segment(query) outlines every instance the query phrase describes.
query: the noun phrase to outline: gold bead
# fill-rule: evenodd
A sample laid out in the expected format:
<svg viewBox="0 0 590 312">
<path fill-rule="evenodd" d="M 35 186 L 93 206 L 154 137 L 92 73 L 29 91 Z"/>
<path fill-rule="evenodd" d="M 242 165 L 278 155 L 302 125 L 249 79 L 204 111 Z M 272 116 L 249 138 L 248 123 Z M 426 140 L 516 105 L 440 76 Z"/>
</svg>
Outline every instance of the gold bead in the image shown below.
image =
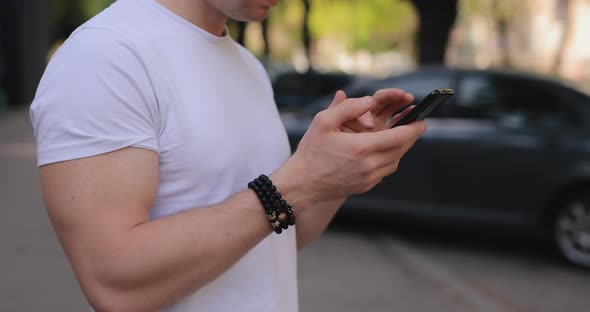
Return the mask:
<svg viewBox="0 0 590 312">
<path fill-rule="evenodd" d="M 273 229 L 279 228 L 281 227 L 281 223 L 278 221 L 277 221 L 273 223 L 272 224 Z"/>
<path fill-rule="evenodd" d="M 284 213 L 280 213 L 278 217 L 279 221 L 281 221 L 282 222 L 287 220 L 288 216 L 287 214 L 283 212 Z"/>
<path fill-rule="evenodd" d="M 267 215 L 268 220 L 272 221 L 272 220 L 276 219 L 276 215 L 275 212 L 273 212 L 269 215 Z"/>
</svg>

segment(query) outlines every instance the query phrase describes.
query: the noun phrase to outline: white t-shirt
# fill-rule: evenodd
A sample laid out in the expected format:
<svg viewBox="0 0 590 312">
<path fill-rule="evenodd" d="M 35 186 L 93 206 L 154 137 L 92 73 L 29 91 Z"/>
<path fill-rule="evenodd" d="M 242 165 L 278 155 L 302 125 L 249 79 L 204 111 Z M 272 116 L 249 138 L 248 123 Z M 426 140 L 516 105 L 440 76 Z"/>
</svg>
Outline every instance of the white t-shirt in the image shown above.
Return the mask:
<svg viewBox="0 0 590 312">
<path fill-rule="evenodd" d="M 35 99 L 31 107 L 31 118 L 38 145 L 38 166 L 101 154 L 132 146 L 158 152 L 160 177 L 156 200 L 151 211 L 152 218 L 156 219 L 188 209 L 216 204 L 247 188 L 247 183 L 261 174 L 271 174 L 287 160 L 291 153 L 285 130 L 277 111 L 268 77 L 260 63 L 246 50 L 233 41 L 229 36 L 217 37 L 184 20 L 153 0 L 120 0 L 76 30 L 53 57 L 42 79 Z M 165 311 L 222 311 L 289 312 L 298 310 L 296 270 L 296 246 L 295 227 L 281 234 L 268 236 L 219 278 Z"/>
</svg>

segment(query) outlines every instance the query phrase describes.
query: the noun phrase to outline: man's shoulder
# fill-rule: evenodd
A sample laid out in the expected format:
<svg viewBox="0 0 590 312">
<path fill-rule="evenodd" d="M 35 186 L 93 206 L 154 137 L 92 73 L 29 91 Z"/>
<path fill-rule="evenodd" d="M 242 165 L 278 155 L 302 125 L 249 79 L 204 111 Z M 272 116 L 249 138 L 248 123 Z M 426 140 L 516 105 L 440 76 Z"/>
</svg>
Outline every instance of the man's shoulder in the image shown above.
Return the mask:
<svg viewBox="0 0 590 312">
<path fill-rule="evenodd" d="M 136 45 L 148 41 L 150 29 L 158 26 L 150 22 L 149 11 L 140 2 L 132 0 L 119 0 L 77 28 L 65 42 L 79 40 L 83 41 L 87 40 L 89 41 L 96 40 L 102 43 L 105 41 L 114 41 L 125 42 Z"/>
<path fill-rule="evenodd" d="M 139 58 L 140 51 L 147 49 L 144 45 L 149 44 L 149 28 L 154 26 L 144 21 L 148 18 L 146 11 L 139 2 L 132 0 L 119 0 L 77 28 L 69 37 L 55 54 L 51 61 L 58 62 L 66 58 L 65 62 L 69 62 L 68 58 L 72 56 L 84 57 L 90 62 L 96 62 L 105 61 L 118 63 L 122 54 Z"/>
<path fill-rule="evenodd" d="M 113 29 L 86 25 L 78 28 L 63 44 L 52 57 L 47 70 L 54 68 L 52 65 L 64 63 L 73 64 L 79 59 L 84 60 L 83 64 L 85 64 L 89 67 L 93 67 L 103 65 L 106 63 L 119 63 L 119 61 L 125 59 L 121 56 L 128 55 L 136 55 L 134 45 L 131 39 L 123 33 Z"/>
</svg>

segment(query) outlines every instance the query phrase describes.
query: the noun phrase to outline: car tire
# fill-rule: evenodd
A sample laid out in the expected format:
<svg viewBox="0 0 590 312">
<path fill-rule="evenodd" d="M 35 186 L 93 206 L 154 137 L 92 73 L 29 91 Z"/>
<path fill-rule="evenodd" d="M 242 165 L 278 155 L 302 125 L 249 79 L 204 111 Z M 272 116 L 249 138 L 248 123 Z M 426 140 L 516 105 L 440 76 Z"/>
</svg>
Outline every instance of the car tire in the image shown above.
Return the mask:
<svg viewBox="0 0 590 312">
<path fill-rule="evenodd" d="M 582 267 L 590 269 L 590 196 L 578 192 L 578 196 L 573 196 L 563 203 L 555 216 L 552 229 L 553 242 L 557 251 L 564 259 L 573 264 Z"/>
</svg>

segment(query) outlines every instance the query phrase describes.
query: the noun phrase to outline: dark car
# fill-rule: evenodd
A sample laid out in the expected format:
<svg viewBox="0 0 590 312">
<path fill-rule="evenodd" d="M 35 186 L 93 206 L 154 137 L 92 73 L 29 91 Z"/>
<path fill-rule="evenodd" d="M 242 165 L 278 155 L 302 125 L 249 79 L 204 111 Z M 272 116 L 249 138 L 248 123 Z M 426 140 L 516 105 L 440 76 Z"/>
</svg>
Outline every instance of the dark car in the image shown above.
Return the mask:
<svg viewBox="0 0 590 312">
<path fill-rule="evenodd" d="M 428 130 L 403 159 L 397 172 L 366 194 L 352 197 L 347 201 L 346 207 L 364 207 L 357 212 L 377 209 L 382 212 L 480 224 L 503 225 L 544 231 L 566 259 L 575 264 L 590 267 L 590 97 L 558 82 L 529 75 L 504 72 L 431 68 L 396 77 L 372 82 L 348 91 L 348 96 L 355 97 L 370 94 L 381 88 L 400 88 L 413 93 L 418 101 L 434 89 L 455 88 L 455 96 L 437 108 L 428 119 Z M 316 113 L 328 105 L 332 98 L 323 98 L 298 113 L 284 114 L 283 118 L 294 150 Z"/>
<path fill-rule="evenodd" d="M 278 75 L 273 81 L 273 89 L 277 106 L 282 111 L 298 111 L 304 108 L 309 104 L 313 103 L 317 100 L 332 95 L 339 89 L 350 89 L 357 90 L 362 83 L 364 85 L 367 79 L 360 78 L 355 76 L 344 73 L 326 73 L 314 71 L 310 71 L 305 73 L 292 72 L 288 72 Z"/>
</svg>

